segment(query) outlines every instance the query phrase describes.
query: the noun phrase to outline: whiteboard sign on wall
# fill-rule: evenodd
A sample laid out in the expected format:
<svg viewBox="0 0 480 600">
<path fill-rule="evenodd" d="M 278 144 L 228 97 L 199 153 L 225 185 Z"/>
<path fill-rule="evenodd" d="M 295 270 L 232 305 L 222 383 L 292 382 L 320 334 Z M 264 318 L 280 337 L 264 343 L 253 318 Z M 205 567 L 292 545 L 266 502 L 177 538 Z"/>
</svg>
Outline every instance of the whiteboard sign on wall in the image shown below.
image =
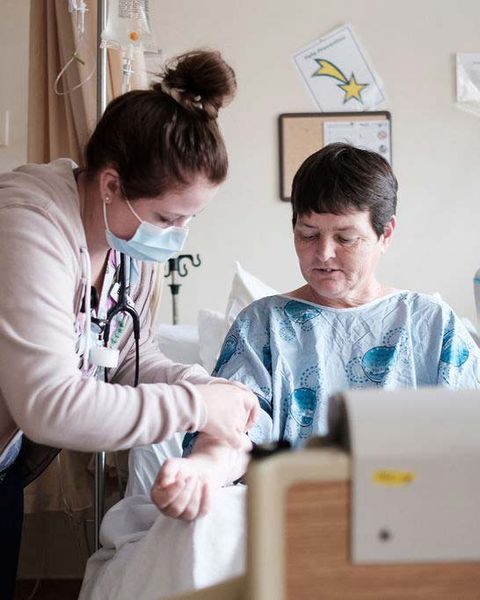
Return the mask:
<svg viewBox="0 0 480 600">
<path fill-rule="evenodd" d="M 289 201 L 291 196 L 291 186 L 295 173 L 306 158 L 329 143 L 336 142 L 343 142 L 380 153 L 391 164 L 392 160 L 391 115 L 389 111 L 369 111 L 361 113 L 287 113 L 279 115 L 279 144 L 280 196 L 282 200 Z"/>
<path fill-rule="evenodd" d="M 355 121 L 344 122 L 340 121 L 324 121 L 324 145 L 332 143 L 345 143 L 360 148 L 378 153 L 391 163 L 390 122 L 385 119 L 381 120 Z"/>
</svg>

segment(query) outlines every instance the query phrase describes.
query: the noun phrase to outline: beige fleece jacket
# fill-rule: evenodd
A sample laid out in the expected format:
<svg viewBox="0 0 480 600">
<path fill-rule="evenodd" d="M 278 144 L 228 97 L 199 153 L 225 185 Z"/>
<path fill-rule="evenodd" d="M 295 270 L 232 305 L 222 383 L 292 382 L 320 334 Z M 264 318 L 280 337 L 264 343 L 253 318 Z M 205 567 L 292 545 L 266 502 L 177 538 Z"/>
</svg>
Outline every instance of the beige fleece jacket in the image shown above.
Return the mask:
<svg viewBox="0 0 480 600">
<path fill-rule="evenodd" d="M 76 338 L 74 328 L 85 285 L 80 250 L 86 243 L 72 161 L 61 159 L 47 165 L 27 165 L 0 177 L 0 453 L 19 428 L 34 441 L 55 447 L 86 451 L 117 450 L 160 441 L 169 438 L 175 431 L 194 431 L 202 428 L 206 420 L 205 403 L 193 384 L 213 382 L 201 367 L 176 364 L 162 355 L 150 337 L 149 298 L 154 276 L 152 263 L 140 263 L 140 281 L 134 302 L 141 319 L 140 366 L 140 386 L 132 387 L 135 355 L 130 318 L 120 343 L 120 362 L 109 383 L 83 377 L 75 350 Z"/>
</svg>

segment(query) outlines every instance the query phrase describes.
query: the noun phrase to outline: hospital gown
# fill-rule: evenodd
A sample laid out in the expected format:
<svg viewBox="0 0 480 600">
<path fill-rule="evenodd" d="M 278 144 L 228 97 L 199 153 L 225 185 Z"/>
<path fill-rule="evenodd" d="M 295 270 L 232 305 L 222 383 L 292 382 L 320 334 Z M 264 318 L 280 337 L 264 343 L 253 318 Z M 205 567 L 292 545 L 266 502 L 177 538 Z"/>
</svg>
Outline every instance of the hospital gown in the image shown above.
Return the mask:
<svg viewBox="0 0 480 600">
<path fill-rule="evenodd" d="M 461 321 L 447 304 L 429 295 L 406 291 L 401 291 L 358 307 L 338 309 L 326 307 L 280 295 L 271 296 L 254 302 L 240 313 L 225 340 L 213 375 L 239 381 L 249 386 L 257 395 L 261 408 L 260 417 L 248 435 L 256 443 L 284 440 L 298 447 L 310 436 L 326 433 L 326 411 L 328 396 L 346 389 L 371 387 L 389 389 L 435 385 L 453 388 L 480 388 L 480 352 Z"/>
</svg>

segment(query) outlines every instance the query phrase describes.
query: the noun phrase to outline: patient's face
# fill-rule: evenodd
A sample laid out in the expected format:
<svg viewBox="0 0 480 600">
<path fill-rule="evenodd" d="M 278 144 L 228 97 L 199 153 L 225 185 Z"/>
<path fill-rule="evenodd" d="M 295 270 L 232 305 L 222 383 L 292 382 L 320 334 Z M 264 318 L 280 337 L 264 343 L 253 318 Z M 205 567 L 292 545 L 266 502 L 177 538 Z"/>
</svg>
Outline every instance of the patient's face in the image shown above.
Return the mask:
<svg viewBox="0 0 480 600">
<path fill-rule="evenodd" d="M 302 274 L 310 287 L 312 300 L 328 306 L 339 307 L 357 306 L 371 300 L 379 286 L 375 276 L 375 271 L 380 257 L 389 244 L 395 224 L 395 217 L 385 229 L 385 234 L 378 238 L 370 222 L 369 211 L 356 211 L 343 215 L 311 213 L 298 218 L 294 230 L 295 246 Z"/>
</svg>

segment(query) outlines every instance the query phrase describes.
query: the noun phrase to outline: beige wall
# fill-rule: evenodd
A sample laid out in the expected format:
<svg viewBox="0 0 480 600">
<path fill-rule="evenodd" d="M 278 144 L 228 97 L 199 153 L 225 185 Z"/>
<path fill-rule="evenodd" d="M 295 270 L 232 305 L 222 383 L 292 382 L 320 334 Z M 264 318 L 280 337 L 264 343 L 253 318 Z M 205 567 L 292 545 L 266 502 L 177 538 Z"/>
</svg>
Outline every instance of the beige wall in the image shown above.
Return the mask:
<svg viewBox="0 0 480 600">
<path fill-rule="evenodd" d="M 3 112 L 8 109 L 10 113 L 10 144 L 6 147 L 0 146 L 0 172 L 13 168 L 26 161 L 27 111 L 28 53 L 29 8 L 30 4 L 29 0 L 1 0 L 0 7 L 0 44 L 1 48 L 0 57 L 0 118 L 3 118 Z"/>
<path fill-rule="evenodd" d="M 480 263 L 479 206 L 480 120 L 455 108 L 454 52 L 480 52 L 480 4 L 475 0 L 442 1 L 438 0 L 342 0 L 242 0 L 164 0 L 153 16 L 153 24 L 166 56 L 197 46 L 218 47 L 238 72 L 239 94 L 221 118 L 231 157 L 230 177 L 211 207 L 195 221 L 187 249 L 201 252 L 205 265 L 188 278 L 181 295 L 181 318 L 192 322 L 200 307 L 224 308 L 231 278 L 231 263 L 236 259 L 277 289 L 289 290 L 300 282 L 289 229 L 289 207 L 278 199 L 277 116 L 281 113 L 317 110 L 290 62 L 292 53 L 335 27 L 347 22 L 352 23 L 386 86 L 393 123 L 394 167 L 400 183 L 399 225 L 394 243 L 381 266 L 381 278 L 397 286 L 426 291 L 439 291 L 460 314 L 473 318 L 472 275 Z M 169 297 L 164 312 L 169 318 Z"/>
<path fill-rule="evenodd" d="M 276 288 L 287 291 L 300 283 L 289 227 L 290 207 L 278 199 L 277 116 L 283 112 L 312 111 L 316 108 L 290 62 L 292 53 L 331 29 L 347 22 L 352 23 L 386 86 L 393 123 L 394 167 L 400 182 L 399 225 L 394 243 L 380 268 L 382 279 L 400 287 L 439 292 L 462 315 L 474 318 L 471 278 L 480 262 L 480 207 L 477 169 L 480 161 L 480 120 L 455 108 L 454 53 L 480 51 L 478 31 L 480 4 L 475 0 L 442 1 L 438 0 L 342 0 L 304 0 L 300 2 L 282 0 L 151 0 L 153 26 L 166 57 L 199 45 L 219 48 L 237 71 L 240 92 L 232 105 L 223 112 L 221 120 L 231 157 L 231 175 L 211 207 L 195 220 L 186 250 L 201 253 L 204 264 L 187 278 L 180 295 L 180 314 L 183 322 L 194 322 L 199 308 L 225 309 L 234 260 L 240 260 L 244 266 Z M 9 148 L 0 148 L 0 169 L 10 168 L 26 159 L 26 111 L 28 0 L 2 0 L 0 26 L 2 47 L 9 49 L 0 54 L 0 106 L 13 110 L 13 142 Z M 170 320 L 170 299 L 168 288 L 161 308 L 166 320 Z"/>
</svg>

